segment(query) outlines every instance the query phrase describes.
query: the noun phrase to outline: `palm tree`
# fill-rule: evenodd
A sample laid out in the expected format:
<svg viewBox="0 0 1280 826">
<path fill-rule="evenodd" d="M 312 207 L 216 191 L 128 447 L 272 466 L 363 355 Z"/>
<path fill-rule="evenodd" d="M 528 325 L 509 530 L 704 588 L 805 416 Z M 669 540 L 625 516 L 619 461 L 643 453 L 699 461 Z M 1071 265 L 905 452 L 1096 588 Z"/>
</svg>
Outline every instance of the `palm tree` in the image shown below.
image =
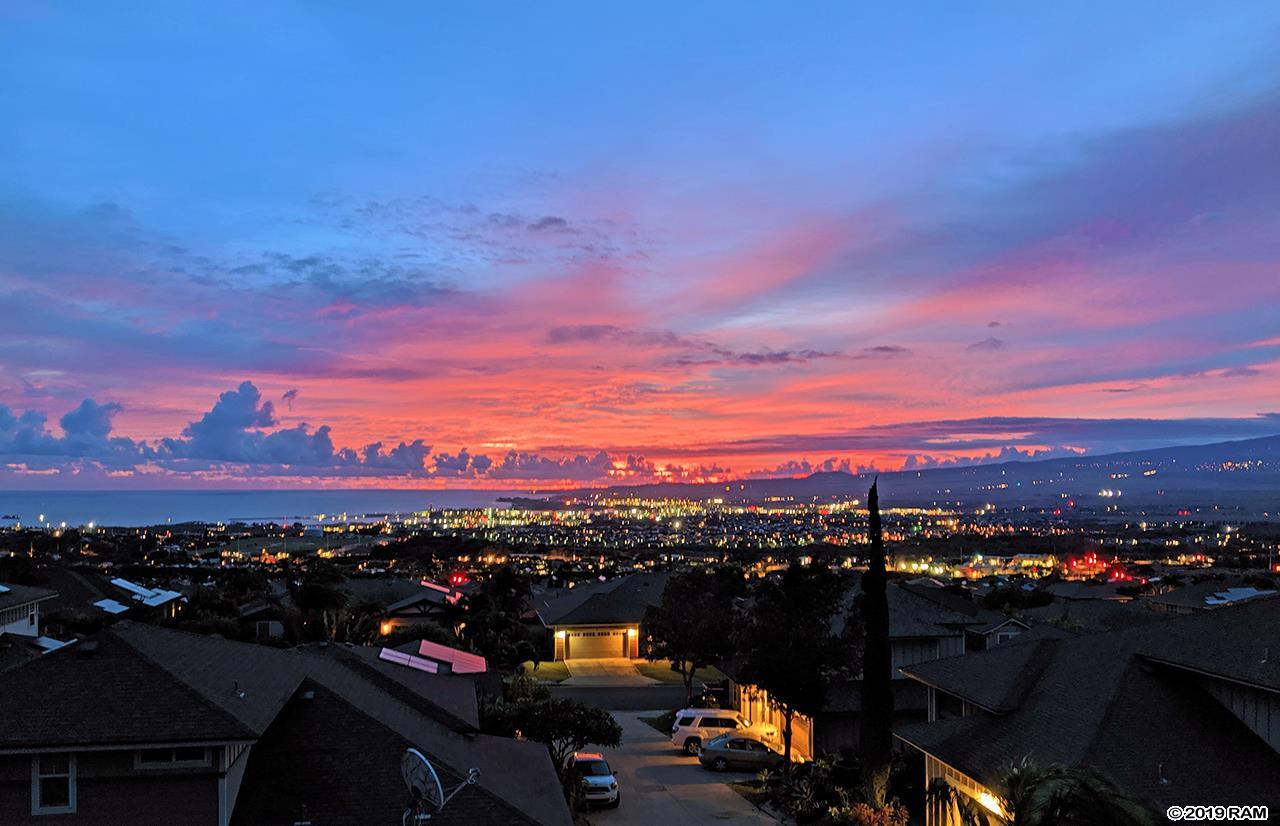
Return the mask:
<svg viewBox="0 0 1280 826">
<path fill-rule="evenodd" d="M 1027 757 L 1003 771 L 998 784 L 1006 793 L 980 801 L 960 792 L 941 778 L 936 779 L 927 791 L 927 802 L 947 813 L 949 822 L 958 822 L 963 826 L 1089 826 L 1102 823 L 1112 826 L 1150 826 L 1154 822 L 1149 811 L 1140 803 L 1094 769 L 1056 764 L 1041 765 Z M 992 812 L 998 807 L 1000 814 Z"/>
</svg>

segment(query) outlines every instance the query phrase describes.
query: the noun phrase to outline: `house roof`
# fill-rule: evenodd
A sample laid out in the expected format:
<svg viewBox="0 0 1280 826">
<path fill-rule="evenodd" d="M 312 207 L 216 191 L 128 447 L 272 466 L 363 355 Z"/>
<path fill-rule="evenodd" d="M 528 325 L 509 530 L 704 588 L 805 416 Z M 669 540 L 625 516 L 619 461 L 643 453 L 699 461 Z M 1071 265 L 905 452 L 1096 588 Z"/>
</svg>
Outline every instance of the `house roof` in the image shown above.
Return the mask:
<svg viewBox="0 0 1280 826">
<path fill-rule="evenodd" d="M 1159 605 L 1197 609 L 1208 609 L 1256 598 L 1275 597 L 1279 592 L 1274 590 L 1260 591 L 1255 588 L 1219 580 L 1189 584 L 1168 593 L 1147 597 L 1149 602 Z"/>
<path fill-rule="evenodd" d="M 204 740 L 244 740 L 253 738 L 257 732 L 225 708 L 213 702 L 143 654 L 113 629 L 85 641 L 47 654 L 0 674 L 0 692 L 7 700 L 0 704 L 0 748 Z M 94 678 L 109 673 L 110 679 Z"/>
<path fill-rule="evenodd" d="M 902 727 L 896 735 L 986 784 L 996 785 L 999 770 L 1028 754 L 1041 762 L 1096 766 L 1134 793 L 1159 806 L 1190 799 L 1211 803 L 1280 798 L 1280 756 L 1209 695 L 1202 681 L 1181 668 L 1194 668 L 1202 674 L 1242 680 L 1280 694 L 1280 660 L 1265 661 L 1264 651 L 1280 649 L 1280 601 L 1267 600 L 1130 629 L 1057 640 L 1004 646 L 985 652 L 904 667 L 901 671 L 928 684 L 999 712 Z M 1161 763 L 1168 783 L 1160 783 Z"/>
<path fill-rule="evenodd" d="M 417 579 L 393 578 L 373 578 L 366 577 L 347 579 L 341 587 L 349 592 L 355 601 L 374 601 L 388 610 L 394 610 L 408 606 L 424 600 L 432 602 L 444 602 L 445 594 L 439 591 L 425 587 Z"/>
<path fill-rule="evenodd" d="M 476 752 L 488 752 L 483 765 L 454 762 L 435 749 L 432 733 L 417 730 L 411 723 L 392 728 L 358 702 L 318 684 L 307 683 L 312 699 L 291 703 L 280 715 L 269 734 L 251 752 L 232 821 L 235 826 L 309 821 L 337 826 L 399 822 L 408 798 L 400 772 L 400 758 L 410 745 L 425 754 L 437 771 L 446 794 L 462 782 L 472 764 L 482 769 L 478 784 L 461 790 L 430 822 L 444 824 L 552 824 L 566 826 L 571 822 L 544 747 L 528 742 L 498 741 L 502 748 L 490 748 L 498 738 L 475 737 Z M 494 794 L 489 784 L 520 787 L 517 794 Z"/>
<path fill-rule="evenodd" d="M 1132 598 L 1118 592 L 1118 588 L 1127 587 L 1124 583 L 1102 583 L 1080 580 L 1072 580 L 1052 583 L 1046 587 L 1056 598 L 1070 600 L 1127 600 Z"/>
<path fill-rule="evenodd" d="M 35 602 L 39 602 L 55 598 L 58 594 L 51 590 L 13 583 L 0 583 L 0 610 L 6 609 Z"/>
<path fill-rule="evenodd" d="M 937 602 L 919 595 L 912 590 L 890 583 L 886 592 L 889 612 L 890 638 L 924 638 L 961 636 L 964 628 L 982 622 L 974 618 L 953 610 Z M 838 634 L 843 632 L 847 613 L 856 609 L 857 601 L 861 594 L 860 577 L 855 577 L 843 599 L 844 610 L 833 621 L 833 631 Z"/>
<path fill-rule="evenodd" d="M 620 579 L 611 579 L 606 581 L 594 580 L 579 581 L 571 588 L 547 588 L 535 590 L 533 597 L 534 608 L 541 621 L 548 626 L 553 625 L 561 617 L 581 604 L 594 595 L 607 592 L 618 586 Z"/>
<path fill-rule="evenodd" d="M 647 608 L 660 602 L 667 579 L 666 573 L 647 574 L 632 574 L 622 579 L 612 588 L 605 591 L 597 591 L 552 621 L 544 618 L 545 624 L 557 626 L 635 624 L 642 620 Z"/>
<path fill-rule="evenodd" d="M 486 672 L 488 669 L 485 657 L 424 639 L 410 641 L 394 647 L 395 651 L 422 658 L 438 663 L 448 663 L 453 674 L 477 674 Z"/>
<path fill-rule="evenodd" d="M 1155 611 L 1140 600 L 1121 602 L 1110 600 L 1057 600 L 1051 604 L 1022 610 L 1021 616 L 1036 626 L 1052 622 L 1069 631 L 1092 632 L 1122 630 L 1140 625 L 1166 621 L 1170 618 L 1168 614 Z"/>
<path fill-rule="evenodd" d="M 125 620 L 83 642 L 55 651 L 0 675 L 0 695 L 16 701 L 0 704 L 0 748 L 11 747 L 215 740 L 267 740 L 276 736 L 279 721 L 288 720 L 304 686 L 330 693 L 376 723 L 376 727 L 430 753 L 445 771 L 461 777 L 473 765 L 483 772 L 476 793 L 497 797 L 515 814 L 495 822 L 569 823 L 569 818 L 545 747 L 476 734 L 474 687 L 466 678 L 435 677 L 381 663 L 338 645 L 321 654 L 300 650 L 284 650 L 185 633 Z M 385 738 L 386 734 L 328 725 L 323 736 L 345 748 L 348 741 Z M 346 766 L 340 783 L 356 787 L 351 772 L 382 761 L 365 752 Z M 280 795 L 328 795 L 330 787 L 308 779 L 312 791 L 276 789 Z M 396 768 L 403 747 L 385 759 Z"/>
<path fill-rule="evenodd" d="M 941 587 L 927 585 L 914 582 L 898 584 L 898 587 L 915 595 L 929 600 L 957 614 L 970 617 L 973 622 L 966 627 L 967 631 L 980 634 L 988 634 L 1011 621 L 1028 628 L 1024 622 L 1001 612 L 990 609 L 977 603 L 972 599 Z"/>
</svg>

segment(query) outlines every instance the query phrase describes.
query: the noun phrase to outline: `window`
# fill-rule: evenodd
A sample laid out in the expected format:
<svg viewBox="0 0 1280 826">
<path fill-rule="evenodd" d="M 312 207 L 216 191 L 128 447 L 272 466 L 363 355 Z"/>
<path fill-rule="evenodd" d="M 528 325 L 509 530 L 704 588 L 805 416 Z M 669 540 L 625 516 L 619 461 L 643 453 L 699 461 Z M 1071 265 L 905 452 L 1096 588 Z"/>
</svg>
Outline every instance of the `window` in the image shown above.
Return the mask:
<svg viewBox="0 0 1280 826">
<path fill-rule="evenodd" d="M 76 812 L 76 771 L 75 756 L 68 754 L 49 754 L 32 757 L 32 815 L 71 813 Z"/>
<path fill-rule="evenodd" d="M 688 727 L 693 725 L 694 719 L 693 717 L 683 717 L 678 720 L 677 725 L 681 727 Z"/>
<path fill-rule="evenodd" d="M 180 747 L 171 747 L 143 749 L 136 753 L 135 768 L 164 768 L 205 766 L 210 765 L 209 749 L 201 746 L 182 746 Z"/>
</svg>

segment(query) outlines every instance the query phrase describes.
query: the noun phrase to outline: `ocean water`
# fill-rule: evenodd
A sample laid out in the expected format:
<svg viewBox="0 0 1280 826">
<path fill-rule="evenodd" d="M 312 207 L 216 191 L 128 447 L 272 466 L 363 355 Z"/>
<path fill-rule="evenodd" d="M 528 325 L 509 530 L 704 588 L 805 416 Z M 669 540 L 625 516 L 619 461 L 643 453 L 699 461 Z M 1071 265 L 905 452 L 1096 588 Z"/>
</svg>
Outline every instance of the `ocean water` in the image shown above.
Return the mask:
<svg viewBox="0 0 1280 826">
<path fill-rule="evenodd" d="M 312 491 L 0 491 L 0 517 L 16 517 L 23 524 L 37 525 L 42 513 L 46 524 L 76 526 L 92 522 L 99 526 L 144 526 L 196 521 L 314 522 L 319 515 L 347 514 L 352 517 L 364 515 L 403 514 L 433 508 L 479 508 L 504 506 L 499 498 L 522 494 L 514 491 L 434 490 L 426 491 L 328 490 Z M 0 519 L 0 525 L 13 525 L 13 519 Z"/>
</svg>

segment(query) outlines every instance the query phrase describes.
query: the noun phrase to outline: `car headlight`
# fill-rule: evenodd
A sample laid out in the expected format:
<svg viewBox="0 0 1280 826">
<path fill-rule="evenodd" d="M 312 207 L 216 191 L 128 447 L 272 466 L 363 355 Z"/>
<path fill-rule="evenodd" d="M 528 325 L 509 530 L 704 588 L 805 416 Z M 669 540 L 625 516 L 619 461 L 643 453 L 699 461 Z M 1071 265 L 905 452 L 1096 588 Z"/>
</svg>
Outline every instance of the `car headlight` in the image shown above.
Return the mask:
<svg viewBox="0 0 1280 826">
<path fill-rule="evenodd" d="M 614 782 L 609 785 L 610 790 L 616 790 L 618 787 L 618 783 Z"/>
</svg>

